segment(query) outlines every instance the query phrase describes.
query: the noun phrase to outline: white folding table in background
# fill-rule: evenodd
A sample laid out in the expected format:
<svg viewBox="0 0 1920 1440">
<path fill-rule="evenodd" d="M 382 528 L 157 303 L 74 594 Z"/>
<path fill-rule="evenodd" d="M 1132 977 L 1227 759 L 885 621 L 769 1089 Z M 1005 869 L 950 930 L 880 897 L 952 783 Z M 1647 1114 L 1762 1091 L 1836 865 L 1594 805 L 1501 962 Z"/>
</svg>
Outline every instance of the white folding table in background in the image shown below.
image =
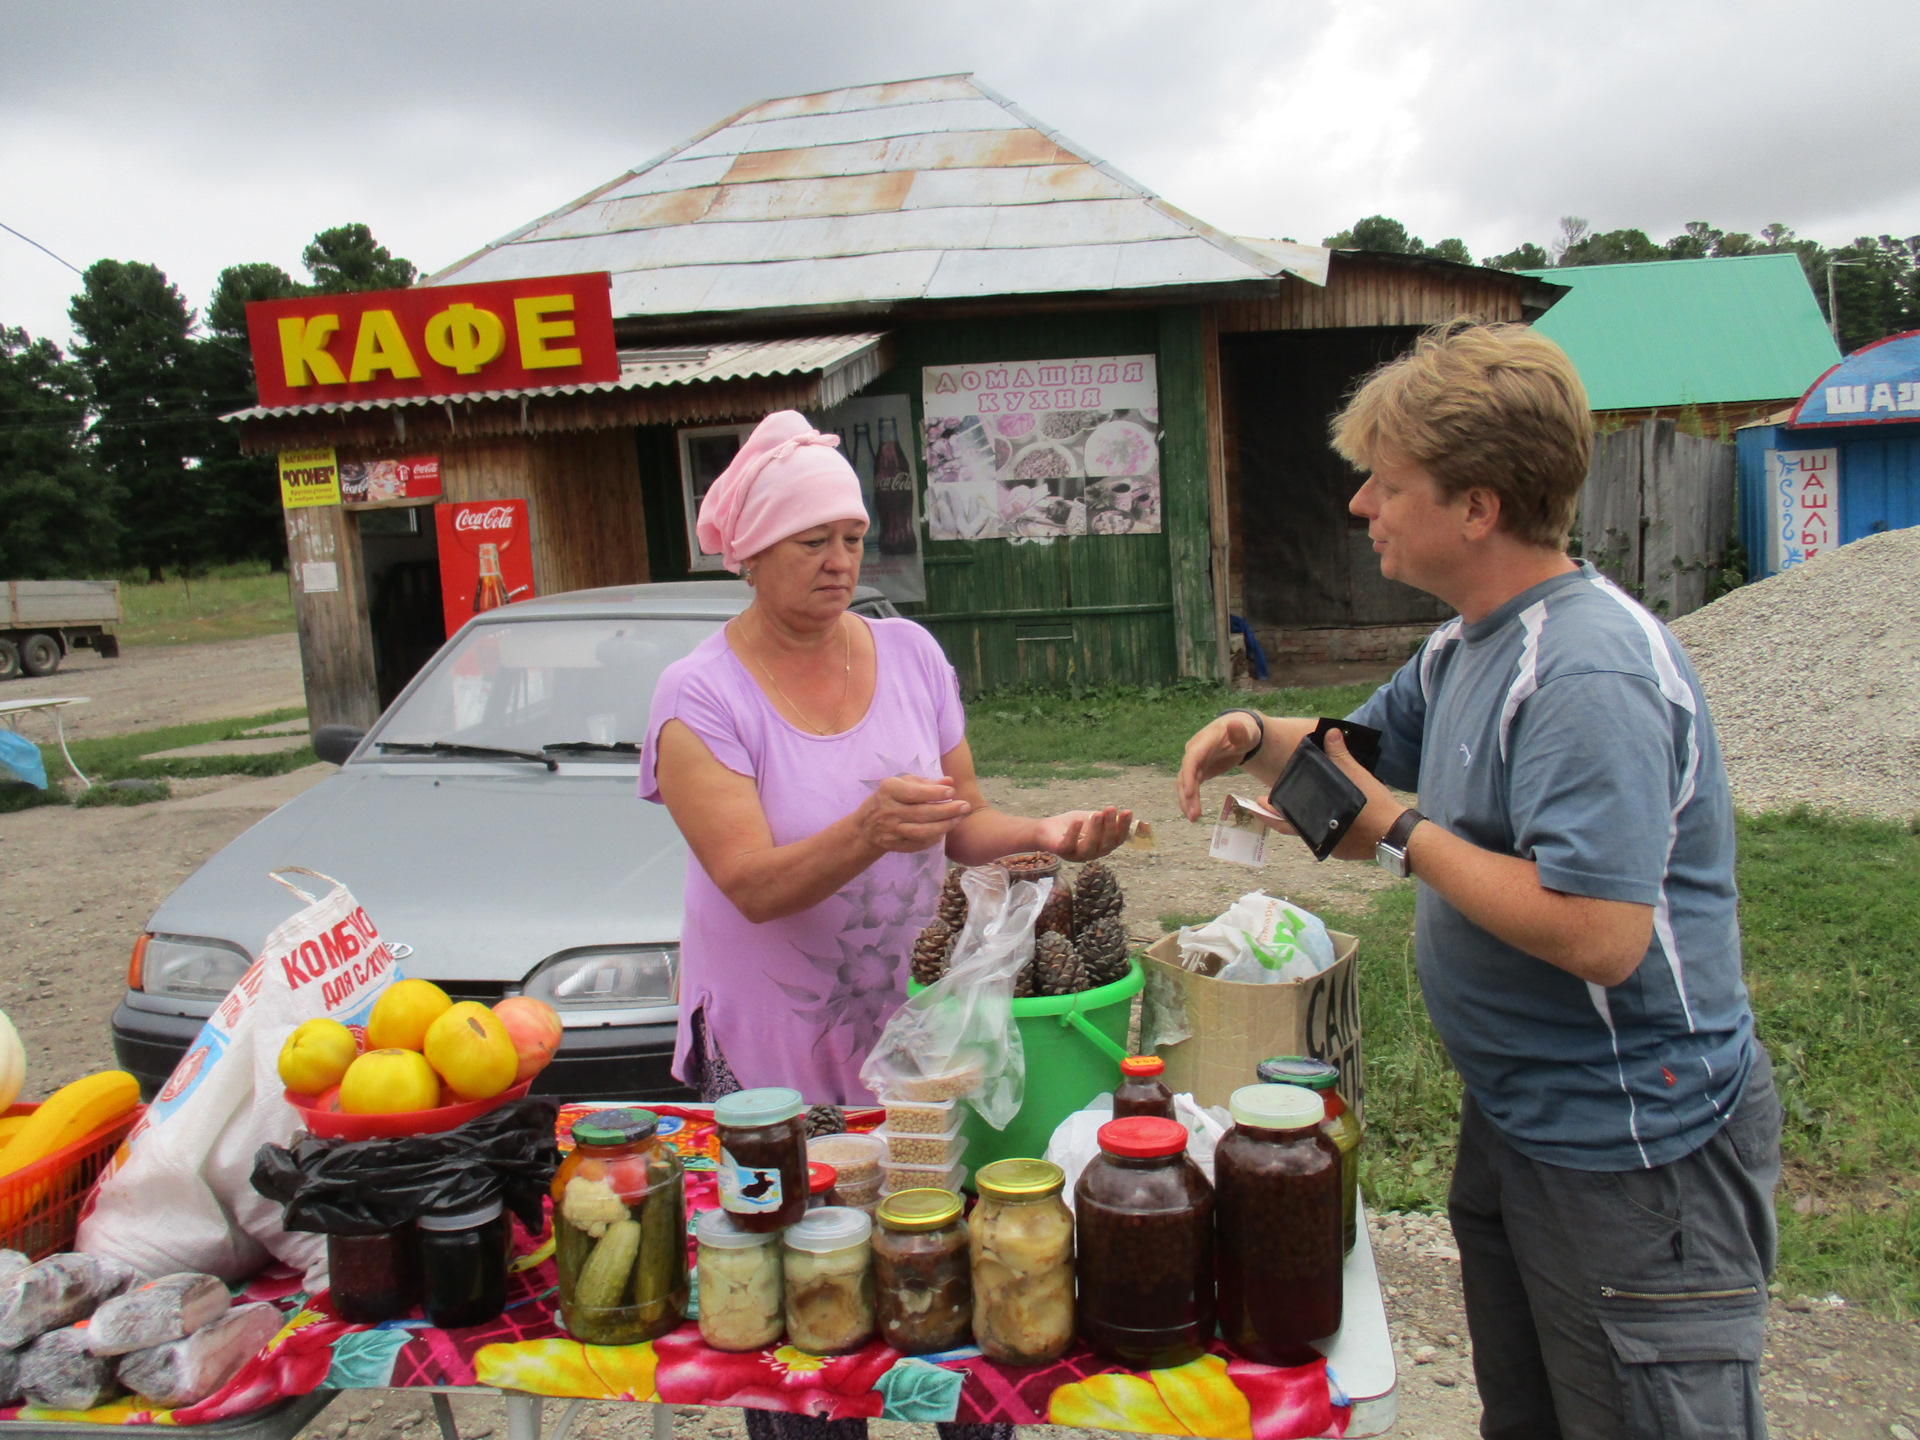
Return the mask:
<svg viewBox="0 0 1920 1440">
<path fill-rule="evenodd" d="M 49 712 L 55 720 L 57 742 L 70 769 L 86 788 L 91 788 L 92 783 L 75 763 L 65 742 L 61 711 L 63 707 L 77 703 L 90 703 L 90 697 L 43 697 L 37 698 L 0 700 L 0 715 L 17 734 L 19 729 L 18 718 L 25 713 L 38 710 Z"/>
</svg>

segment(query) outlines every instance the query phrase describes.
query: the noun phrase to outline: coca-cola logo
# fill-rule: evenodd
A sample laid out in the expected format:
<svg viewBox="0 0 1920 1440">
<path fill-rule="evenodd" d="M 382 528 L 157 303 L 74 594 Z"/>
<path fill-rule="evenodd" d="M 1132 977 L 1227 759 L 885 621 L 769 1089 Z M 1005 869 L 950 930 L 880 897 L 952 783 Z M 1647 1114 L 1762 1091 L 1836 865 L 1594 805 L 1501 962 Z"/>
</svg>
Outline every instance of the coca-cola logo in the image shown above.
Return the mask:
<svg viewBox="0 0 1920 1440">
<path fill-rule="evenodd" d="M 491 531 L 507 531 L 513 528 L 513 510 L 511 506 L 498 505 L 484 510 L 462 510 L 456 513 L 453 519 L 453 527 L 456 532 Z"/>
</svg>

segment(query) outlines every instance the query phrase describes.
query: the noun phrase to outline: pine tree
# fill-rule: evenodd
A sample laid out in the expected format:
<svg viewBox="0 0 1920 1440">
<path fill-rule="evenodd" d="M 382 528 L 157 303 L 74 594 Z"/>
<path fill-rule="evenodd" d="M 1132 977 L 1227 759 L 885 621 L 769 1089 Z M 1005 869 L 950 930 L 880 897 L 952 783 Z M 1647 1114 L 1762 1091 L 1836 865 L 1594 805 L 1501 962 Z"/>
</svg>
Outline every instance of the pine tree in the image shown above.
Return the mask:
<svg viewBox="0 0 1920 1440">
<path fill-rule="evenodd" d="M 88 394 L 85 374 L 49 340 L 33 340 L 24 330 L 0 327 L 0 576 L 23 579 L 88 578 L 111 574 L 117 564 L 119 527 L 113 513 L 111 484 L 95 464 L 86 432 Z"/>
</svg>

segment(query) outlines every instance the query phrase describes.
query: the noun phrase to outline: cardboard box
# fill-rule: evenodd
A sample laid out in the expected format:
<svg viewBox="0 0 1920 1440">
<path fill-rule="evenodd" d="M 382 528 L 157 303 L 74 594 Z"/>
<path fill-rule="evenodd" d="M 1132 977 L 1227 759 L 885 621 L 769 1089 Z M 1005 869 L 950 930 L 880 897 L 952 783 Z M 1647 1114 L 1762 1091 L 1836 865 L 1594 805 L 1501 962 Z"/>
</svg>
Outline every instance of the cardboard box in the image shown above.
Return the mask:
<svg viewBox="0 0 1920 1440">
<path fill-rule="evenodd" d="M 1166 935 L 1146 952 L 1146 984 L 1142 998 L 1141 1033 L 1143 1049 L 1151 1043 L 1167 1065 L 1163 1079 L 1172 1091 L 1192 1093 L 1201 1105 L 1225 1105 L 1234 1089 L 1257 1082 L 1257 1062 L 1274 1055 L 1301 1054 L 1328 1061 L 1340 1068 L 1340 1091 L 1364 1122 L 1364 1097 L 1358 989 L 1357 938 L 1329 931 L 1335 947 L 1336 964 L 1308 980 L 1269 984 L 1224 982 L 1181 968 L 1177 935 Z"/>
</svg>

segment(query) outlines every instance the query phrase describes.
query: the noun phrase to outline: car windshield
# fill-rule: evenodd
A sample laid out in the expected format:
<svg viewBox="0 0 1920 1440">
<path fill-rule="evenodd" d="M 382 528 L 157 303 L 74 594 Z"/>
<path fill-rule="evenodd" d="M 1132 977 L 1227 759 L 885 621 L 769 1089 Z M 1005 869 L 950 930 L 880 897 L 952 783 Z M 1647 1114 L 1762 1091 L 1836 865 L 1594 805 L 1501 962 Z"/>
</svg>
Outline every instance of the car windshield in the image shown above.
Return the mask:
<svg viewBox="0 0 1920 1440">
<path fill-rule="evenodd" d="M 717 628 L 716 620 L 650 619 L 544 619 L 477 625 L 423 677 L 422 683 L 375 732 L 373 755 L 396 759 L 432 747 L 449 758 L 487 758 L 471 747 L 573 759 L 633 761 L 642 742 L 656 681 L 666 666 L 688 654 Z"/>
</svg>

